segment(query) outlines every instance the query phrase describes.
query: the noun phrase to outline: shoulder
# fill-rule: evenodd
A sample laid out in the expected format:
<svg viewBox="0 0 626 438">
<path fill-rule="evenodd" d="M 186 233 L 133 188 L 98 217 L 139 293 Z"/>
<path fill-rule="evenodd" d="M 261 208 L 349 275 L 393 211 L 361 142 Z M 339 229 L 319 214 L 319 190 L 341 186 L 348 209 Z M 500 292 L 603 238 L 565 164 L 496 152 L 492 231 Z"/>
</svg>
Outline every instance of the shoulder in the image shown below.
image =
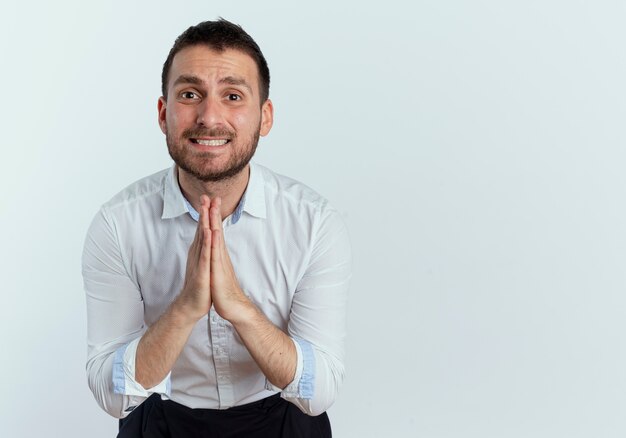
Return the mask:
<svg viewBox="0 0 626 438">
<path fill-rule="evenodd" d="M 286 207 L 310 210 L 319 212 L 332 209 L 327 199 L 307 185 L 295 179 L 275 172 L 264 166 L 255 163 L 255 168 L 263 177 L 266 196 L 267 200 L 272 204 L 280 203 Z"/>
<path fill-rule="evenodd" d="M 113 212 L 135 207 L 139 207 L 144 204 L 149 204 L 157 202 L 162 204 L 164 185 L 165 187 L 165 181 L 169 174 L 171 168 L 167 168 L 155 173 L 140 179 L 129 185 L 115 195 L 108 201 L 102 205 L 102 209 L 109 212 Z"/>
<path fill-rule="evenodd" d="M 349 246 L 347 229 L 344 219 L 339 211 L 331 205 L 326 198 L 305 184 L 292 178 L 277 173 L 263 166 L 255 164 L 257 171 L 262 173 L 265 187 L 265 196 L 268 217 L 273 226 L 283 234 L 287 234 L 293 237 L 298 236 L 307 242 L 315 244 L 322 242 L 336 242 L 340 240 L 347 242 L 345 246 Z"/>
</svg>

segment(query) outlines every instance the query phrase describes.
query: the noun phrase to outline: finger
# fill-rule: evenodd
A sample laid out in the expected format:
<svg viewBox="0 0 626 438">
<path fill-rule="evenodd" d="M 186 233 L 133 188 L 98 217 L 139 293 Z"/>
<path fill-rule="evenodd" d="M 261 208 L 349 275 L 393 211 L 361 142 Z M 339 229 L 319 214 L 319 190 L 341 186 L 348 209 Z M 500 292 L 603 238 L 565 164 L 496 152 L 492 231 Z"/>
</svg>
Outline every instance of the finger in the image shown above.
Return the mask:
<svg viewBox="0 0 626 438">
<path fill-rule="evenodd" d="M 190 249 L 200 244 L 204 238 L 203 234 L 204 230 L 202 226 L 203 221 L 202 220 L 202 208 L 204 201 L 205 196 L 203 194 L 200 199 L 200 212 L 199 210 L 200 216 L 197 225 L 195 234 L 191 245 L 192 245 Z"/>
<path fill-rule="evenodd" d="M 212 272 L 219 272 L 221 265 L 221 254 L 222 250 L 221 245 L 221 230 L 212 230 L 211 233 L 212 234 L 211 241 L 211 266 Z"/>
<path fill-rule="evenodd" d="M 201 195 L 201 204 L 200 219 L 199 224 L 201 224 L 203 232 L 207 232 L 210 228 L 209 208 L 211 204 L 211 201 L 209 197 L 205 195 Z"/>
<path fill-rule="evenodd" d="M 203 195 L 201 197 L 201 205 L 200 218 L 198 226 L 202 231 L 201 236 L 201 242 L 200 255 L 204 263 L 207 267 L 210 259 L 211 251 L 211 235 L 209 213 L 210 200 L 207 196 Z"/>
<path fill-rule="evenodd" d="M 209 214 L 211 226 L 211 234 L 222 229 L 222 223 L 220 220 L 220 198 L 214 198 L 211 202 L 211 206 L 209 209 Z M 212 240 L 213 246 L 220 242 L 214 238 Z"/>
<path fill-rule="evenodd" d="M 222 229 L 221 208 L 221 198 L 217 197 L 212 200 L 210 210 L 210 214 L 211 230 L 215 230 Z"/>
<path fill-rule="evenodd" d="M 225 249 L 223 225 L 221 211 L 221 197 L 215 197 L 212 202 L 210 211 L 211 219 L 212 246 L 211 263 L 213 272 L 220 272 L 223 266 L 223 256 Z"/>
<path fill-rule="evenodd" d="M 186 269 L 185 284 L 197 269 L 204 266 L 208 274 L 210 271 L 209 259 L 210 257 L 210 230 L 206 225 L 208 221 L 207 219 L 208 215 L 204 206 L 209 202 L 208 197 L 201 196 L 199 212 L 200 216 L 198 221 L 194 238 L 189 248 Z M 202 250 L 206 247 L 205 251 Z"/>
<path fill-rule="evenodd" d="M 202 242 L 204 239 L 204 233 L 203 222 L 202 217 L 203 217 L 202 213 L 203 209 L 202 207 L 204 202 L 202 197 L 201 196 L 200 202 L 201 202 L 199 210 L 199 218 L 197 222 L 196 232 L 192 243 L 192 247 L 197 246 L 201 246 Z"/>
<path fill-rule="evenodd" d="M 209 230 L 205 234 L 199 253 L 199 262 L 202 267 L 208 270 L 208 274 L 211 270 L 212 248 L 212 238 L 211 231 Z"/>
<path fill-rule="evenodd" d="M 207 221 L 202 219 L 203 217 L 203 206 L 206 201 L 201 196 L 201 204 L 199 209 L 200 217 L 199 217 L 194 237 L 189 248 L 188 258 L 188 262 L 191 262 L 191 260 L 197 261 L 199 259 L 203 242 L 206 238 L 206 226 L 202 225 Z"/>
<path fill-rule="evenodd" d="M 226 262 L 228 256 L 224 238 L 224 230 L 220 227 L 219 229 L 211 231 L 212 235 L 212 254 L 211 252 L 212 261 L 211 259 L 213 270 L 214 268 L 216 273 L 218 269 L 222 270 L 227 267 Z"/>
</svg>

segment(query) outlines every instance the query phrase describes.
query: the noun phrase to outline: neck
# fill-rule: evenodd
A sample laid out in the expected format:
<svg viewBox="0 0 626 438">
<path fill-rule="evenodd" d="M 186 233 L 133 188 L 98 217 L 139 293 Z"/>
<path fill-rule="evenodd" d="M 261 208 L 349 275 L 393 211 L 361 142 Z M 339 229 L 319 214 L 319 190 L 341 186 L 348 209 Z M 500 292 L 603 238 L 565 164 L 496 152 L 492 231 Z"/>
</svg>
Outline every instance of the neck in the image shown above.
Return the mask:
<svg viewBox="0 0 626 438">
<path fill-rule="evenodd" d="M 203 194 L 212 199 L 216 197 L 220 197 L 222 201 L 221 206 L 221 215 L 224 218 L 233 213 L 239 203 L 248 184 L 250 172 L 250 165 L 248 165 L 240 172 L 231 178 L 220 181 L 211 181 L 207 182 L 199 180 L 186 172 L 177 166 L 178 179 L 179 185 L 184 196 L 189 201 L 196 211 L 200 211 L 200 198 Z"/>
</svg>

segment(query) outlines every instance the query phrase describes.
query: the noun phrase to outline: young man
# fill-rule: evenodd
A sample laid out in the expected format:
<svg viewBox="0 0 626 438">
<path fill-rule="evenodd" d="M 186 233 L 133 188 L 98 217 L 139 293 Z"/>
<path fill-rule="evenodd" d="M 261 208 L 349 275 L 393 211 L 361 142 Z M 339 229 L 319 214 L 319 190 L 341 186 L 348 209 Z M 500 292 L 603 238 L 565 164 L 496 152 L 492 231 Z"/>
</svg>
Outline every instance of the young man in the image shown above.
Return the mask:
<svg viewBox="0 0 626 438">
<path fill-rule="evenodd" d="M 102 206 L 89 229 L 83 253 L 83 272 L 88 312 L 88 381 L 95 398 L 105 411 L 120 419 L 120 436 L 225 437 L 325 437 L 331 435 L 326 409 L 333 403 L 343 378 L 346 297 L 350 273 L 350 251 L 347 233 L 339 214 L 321 197 L 306 186 L 251 162 L 260 136 L 269 134 L 273 121 L 273 107 L 269 97 L 269 70 L 259 47 L 242 28 L 222 19 L 191 27 L 178 37 L 164 65 L 157 117 L 175 166 L 134 183 Z"/>
</svg>

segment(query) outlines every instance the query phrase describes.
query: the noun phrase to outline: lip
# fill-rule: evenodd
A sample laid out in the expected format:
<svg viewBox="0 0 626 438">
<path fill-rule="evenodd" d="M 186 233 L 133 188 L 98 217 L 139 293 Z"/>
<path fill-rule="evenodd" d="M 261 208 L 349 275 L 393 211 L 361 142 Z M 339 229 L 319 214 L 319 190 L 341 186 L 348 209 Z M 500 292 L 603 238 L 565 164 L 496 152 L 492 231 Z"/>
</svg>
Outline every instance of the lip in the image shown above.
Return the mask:
<svg viewBox="0 0 626 438">
<path fill-rule="evenodd" d="M 198 137 L 196 138 L 189 138 L 188 143 L 195 149 L 201 151 L 218 151 L 227 148 L 232 140 L 226 138 L 206 137 Z M 198 143 L 198 140 L 203 142 L 218 141 L 227 141 L 223 144 L 204 144 Z"/>
<path fill-rule="evenodd" d="M 191 137 L 188 139 L 194 143 L 203 142 L 214 142 L 223 141 L 227 143 L 231 141 L 231 139 L 230 138 L 222 137 Z"/>
</svg>

